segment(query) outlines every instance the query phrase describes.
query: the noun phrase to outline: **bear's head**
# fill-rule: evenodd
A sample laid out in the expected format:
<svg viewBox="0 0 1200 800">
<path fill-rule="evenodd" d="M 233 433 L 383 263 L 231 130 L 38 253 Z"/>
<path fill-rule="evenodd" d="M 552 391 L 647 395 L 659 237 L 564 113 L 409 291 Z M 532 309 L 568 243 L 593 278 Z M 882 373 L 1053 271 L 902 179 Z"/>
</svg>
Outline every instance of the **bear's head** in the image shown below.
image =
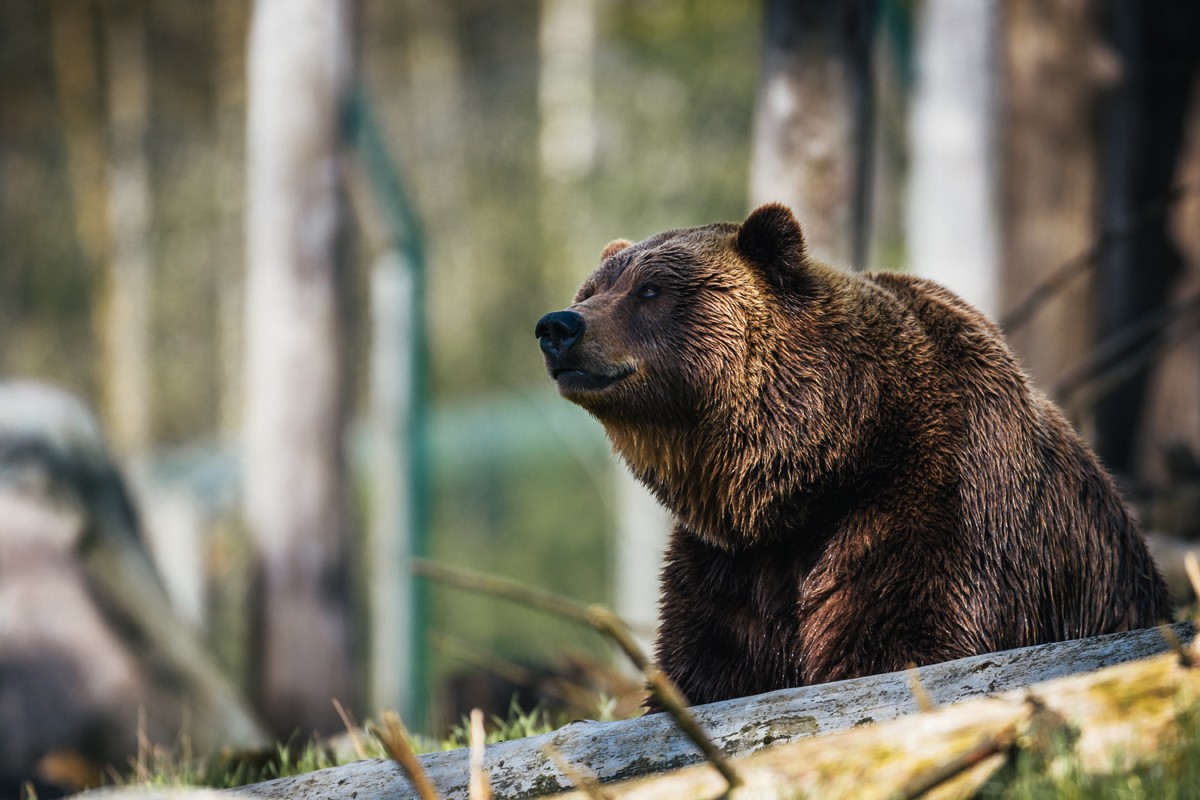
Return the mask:
<svg viewBox="0 0 1200 800">
<path fill-rule="evenodd" d="M 801 229 L 789 209 L 779 204 L 760 207 L 741 225 L 723 223 L 658 234 L 636 244 L 620 239 L 604 247 L 599 267 L 584 281 L 570 308 L 545 315 L 536 326 L 547 370 L 562 394 L 608 424 L 665 425 L 694 422 L 696 415 L 713 407 L 731 388 L 743 393 L 745 370 L 753 368 L 755 352 L 768 337 L 766 313 L 774 305 L 763 296 L 803 280 L 804 244 Z"/>
<path fill-rule="evenodd" d="M 635 244 L 620 239 L 606 246 L 597 269 L 584 281 L 570 308 L 545 315 L 535 326 L 547 369 L 562 396 L 586 409 L 603 424 L 615 450 L 672 511 L 697 534 L 729 547 L 771 524 L 780 504 L 804 488 L 799 485 L 825 470 L 826 464 L 796 469 L 794 453 L 819 447 L 828 425 L 816 431 L 807 421 L 808 411 L 822 419 L 836 410 L 820 390 L 829 359 L 823 347 L 806 347 L 802 337 L 811 313 L 827 314 L 841 274 L 808 259 L 801 229 L 789 208 L 774 203 L 757 208 L 742 224 L 724 223 L 662 233 Z"/>
</svg>

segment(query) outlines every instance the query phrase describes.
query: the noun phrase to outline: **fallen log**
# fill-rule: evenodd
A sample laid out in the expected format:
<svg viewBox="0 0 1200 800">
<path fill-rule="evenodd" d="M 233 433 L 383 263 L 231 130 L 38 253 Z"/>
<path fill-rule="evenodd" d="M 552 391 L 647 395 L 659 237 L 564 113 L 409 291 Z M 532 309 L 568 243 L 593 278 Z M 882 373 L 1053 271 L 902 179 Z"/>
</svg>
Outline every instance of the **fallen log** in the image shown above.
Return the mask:
<svg viewBox="0 0 1200 800">
<path fill-rule="evenodd" d="M 604 787 L 604 795 L 611 800 L 630 800 L 684 797 L 751 797 L 768 800 L 798 797 L 854 797 L 860 800 L 919 797 L 952 800 L 969 798 L 1010 759 L 1014 745 L 1028 750 L 1051 769 L 1061 769 L 1069 758 L 1086 776 L 1127 771 L 1136 765 L 1165 757 L 1179 736 L 1181 720 L 1195 710 L 1200 690 L 1200 652 L 1191 644 L 1186 650 L 1037 684 L 993 697 L 970 701 L 904 719 L 767 749 L 734 762 L 743 785 L 724 795 L 725 779 L 708 764 Z M 584 800 L 586 792 L 571 792 L 563 800 Z"/>
<path fill-rule="evenodd" d="M 605 783 L 677 768 L 702 760 L 698 752 L 664 713 L 606 724 L 579 720 L 549 734 L 489 746 L 484 763 L 496 800 L 532 797 L 570 789 L 572 785 L 544 750 L 547 746 L 583 773 Z M 904 716 L 918 711 L 909 674 L 902 672 L 776 692 L 694 708 L 696 718 L 727 755 L 740 758 L 767 747 Z M 1160 630 L 1152 629 L 1036 646 L 921 667 L 915 675 L 934 704 L 943 705 L 1005 692 L 1068 675 L 1074 675 L 1163 653 L 1171 646 Z M 245 797 L 367 800 L 417 797 L 399 767 L 391 761 L 370 760 L 240 788 L 236 793 Z M 470 758 L 466 749 L 422 755 L 419 762 L 443 798 L 467 798 Z M 986 713 L 1009 719 L 1014 701 L 995 701 Z M 1183 622 L 1170 629 L 1179 640 L 1191 642 L 1192 626 Z"/>
</svg>

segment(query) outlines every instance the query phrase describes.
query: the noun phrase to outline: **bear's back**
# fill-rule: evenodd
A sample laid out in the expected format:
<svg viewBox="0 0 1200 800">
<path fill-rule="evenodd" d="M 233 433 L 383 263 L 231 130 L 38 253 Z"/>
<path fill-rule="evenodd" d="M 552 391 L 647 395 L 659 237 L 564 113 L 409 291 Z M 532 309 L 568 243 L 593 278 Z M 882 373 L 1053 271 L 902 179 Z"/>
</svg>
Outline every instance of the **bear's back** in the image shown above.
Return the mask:
<svg viewBox="0 0 1200 800">
<path fill-rule="evenodd" d="M 864 277 L 887 290 L 920 321 L 938 363 L 933 367 L 950 377 L 961 420 L 954 448 L 959 477 L 959 529 L 977 552 L 973 578 L 991 584 L 991 590 L 977 593 L 976 616 L 992 633 L 989 644 L 994 649 L 1087 636 L 1157 624 L 1170 616 L 1168 597 L 1134 521 L 1112 481 L 1087 443 L 1076 433 L 1053 402 L 1032 385 L 995 324 L 948 289 L 927 279 L 895 273 L 876 273 Z M 1016 605 L 1002 607 L 996 597 L 1014 598 Z"/>
</svg>

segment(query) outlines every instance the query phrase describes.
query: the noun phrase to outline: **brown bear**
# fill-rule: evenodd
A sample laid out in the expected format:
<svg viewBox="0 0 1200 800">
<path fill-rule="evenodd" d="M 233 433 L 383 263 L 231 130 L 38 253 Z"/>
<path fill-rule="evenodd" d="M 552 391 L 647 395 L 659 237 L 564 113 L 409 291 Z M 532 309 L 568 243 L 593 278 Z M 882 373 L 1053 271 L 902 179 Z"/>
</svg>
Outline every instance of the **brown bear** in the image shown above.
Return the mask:
<svg viewBox="0 0 1200 800">
<path fill-rule="evenodd" d="M 1033 388 L 995 325 L 950 291 L 928 280 L 897 273 L 847 274 L 807 257 L 800 225 L 784 205 L 757 208 L 742 224 L 718 224 L 657 234 L 639 243 L 612 242 L 568 309 L 545 315 L 536 326 L 547 369 L 563 397 L 584 407 L 603 424 L 613 447 L 676 518 L 664 567 L 658 663 L 694 704 L 901 669 L 981 653 L 1155 625 L 1171 616 L 1166 588 L 1109 475 L 1047 397 Z"/>
</svg>

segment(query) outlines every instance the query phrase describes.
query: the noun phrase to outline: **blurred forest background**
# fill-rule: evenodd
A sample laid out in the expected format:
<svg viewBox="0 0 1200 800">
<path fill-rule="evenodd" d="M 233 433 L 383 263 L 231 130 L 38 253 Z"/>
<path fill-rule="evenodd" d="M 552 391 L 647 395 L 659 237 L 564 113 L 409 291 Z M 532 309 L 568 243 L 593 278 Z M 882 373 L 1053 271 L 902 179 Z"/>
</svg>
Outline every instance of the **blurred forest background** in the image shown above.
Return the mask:
<svg viewBox="0 0 1200 800">
<path fill-rule="evenodd" d="M 851 2 L 687 0 L 329 0 L 340 34 L 293 36 L 260 20 L 286 15 L 273 0 L 2 0 L 0 25 L 0 379 L 35 378 L 72 391 L 96 408 L 141 512 L 141 528 L 177 613 L 203 633 L 228 673 L 256 702 L 276 735 L 341 727 L 328 699 L 336 695 L 361 715 L 401 704 L 414 728 L 434 730 L 475 704 L 501 710 L 521 682 L 526 705 L 542 696 L 551 675 L 617 695 L 602 642 L 569 624 L 440 586 L 410 585 L 405 560 L 413 553 L 518 579 L 583 600 L 614 604 L 650 635 L 662 517 L 612 462 L 599 425 L 559 398 L 544 377 L 532 325 L 543 312 L 564 307 L 608 240 L 741 217 L 756 203 L 779 199 L 794 206 L 816 254 L 843 267 L 910 269 L 943 281 L 1001 321 L 1038 384 L 1058 399 L 1135 498 L 1150 529 L 1196 539 L 1200 440 L 1200 103 L 1195 102 L 1200 16 L 1193 2 L 1098 0 L 855 0 Z M 271 198 L 287 180 L 260 171 L 276 154 L 323 147 L 326 213 L 292 231 L 324 255 L 294 272 L 296 293 L 254 273 L 272 259 Z M 263 477 L 324 440 L 330 515 L 273 538 L 260 532 L 305 503 L 313 476 Z M 323 128 L 288 110 L 309 103 L 301 74 L 278 71 L 309 46 L 333 52 L 312 77 L 331 98 Z M 321 563 L 308 587 L 282 586 L 284 610 L 271 611 L 273 546 Z M 331 393 L 324 434 L 257 434 L 321 393 Z M 310 361 L 257 344 L 310 323 L 319 325 Z M 296 662 L 325 668 L 284 675 Z"/>
</svg>

